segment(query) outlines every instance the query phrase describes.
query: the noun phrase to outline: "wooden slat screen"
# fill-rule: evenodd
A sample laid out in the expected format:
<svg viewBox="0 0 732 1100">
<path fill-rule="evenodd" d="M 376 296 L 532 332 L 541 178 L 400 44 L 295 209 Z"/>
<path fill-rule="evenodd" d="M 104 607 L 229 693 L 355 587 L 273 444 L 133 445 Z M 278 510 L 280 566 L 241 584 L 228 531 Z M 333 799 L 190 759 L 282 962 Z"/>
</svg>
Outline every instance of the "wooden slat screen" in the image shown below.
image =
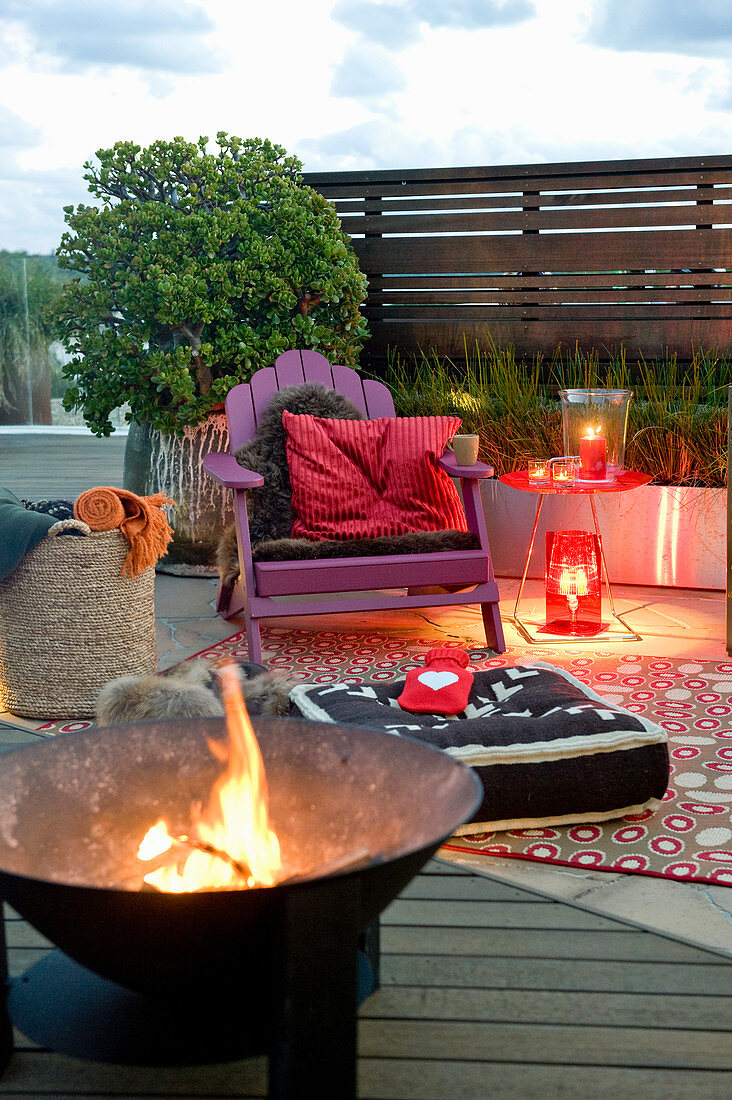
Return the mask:
<svg viewBox="0 0 732 1100">
<path fill-rule="evenodd" d="M 595 349 L 603 356 L 624 347 L 629 356 L 662 354 L 666 348 L 687 359 L 693 347 L 732 352 L 732 156 L 421 170 L 319 173 L 306 174 L 305 181 L 333 201 L 370 283 L 365 311 L 372 334 L 361 363 L 383 360 L 388 345 L 408 351 L 435 348 L 448 355 L 462 355 L 463 340 L 514 344 L 520 353 L 553 352 L 556 347 Z"/>
</svg>

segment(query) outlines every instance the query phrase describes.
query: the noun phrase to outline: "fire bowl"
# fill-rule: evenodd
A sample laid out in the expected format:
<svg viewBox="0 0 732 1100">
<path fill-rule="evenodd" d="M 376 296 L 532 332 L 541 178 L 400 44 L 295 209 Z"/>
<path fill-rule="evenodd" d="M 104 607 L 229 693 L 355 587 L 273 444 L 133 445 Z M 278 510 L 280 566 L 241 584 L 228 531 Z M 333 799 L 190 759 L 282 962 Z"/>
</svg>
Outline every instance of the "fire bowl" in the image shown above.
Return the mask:
<svg viewBox="0 0 732 1100">
<path fill-rule="evenodd" d="M 472 771 L 438 750 L 411 739 L 360 729 L 288 719 L 253 719 L 269 783 L 271 822 L 280 839 L 286 873 L 298 879 L 267 888 L 170 894 L 142 888 L 146 866 L 137 859 L 138 844 L 150 825 L 162 817 L 184 832 L 192 803 L 205 801 L 222 767 L 208 748 L 207 739 L 226 741 L 224 719 L 198 719 L 136 724 L 67 735 L 4 753 L 0 773 L 0 896 L 67 955 L 99 975 L 132 990 L 165 994 L 267 989 L 273 962 L 292 939 L 297 914 L 316 910 L 337 938 L 339 913 L 348 907 L 354 927 L 365 929 L 455 829 L 471 817 L 480 800 L 480 786 Z M 318 870 L 365 848 L 369 854 L 362 867 L 325 875 Z"/>
</svg>

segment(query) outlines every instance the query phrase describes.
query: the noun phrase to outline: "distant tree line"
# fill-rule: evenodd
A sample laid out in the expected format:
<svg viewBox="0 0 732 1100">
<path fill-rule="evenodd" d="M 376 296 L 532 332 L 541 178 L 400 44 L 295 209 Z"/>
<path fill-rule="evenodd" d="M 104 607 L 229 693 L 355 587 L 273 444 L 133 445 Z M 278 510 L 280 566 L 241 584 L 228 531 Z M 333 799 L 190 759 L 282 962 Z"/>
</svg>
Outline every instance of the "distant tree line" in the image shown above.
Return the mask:
<svg viewBox="0 0 732 1100">
<path fill-rule="evenodd" d="M 2 250 L 0 254 L 0 424 L 51 424 L 51 396 L 60 396 L 66 384 L 62 379 L 59 345 L 55 345 L 53 307 L 68 276 L 59 269 L 55 255 L 42 256 Z"/>
</svg>

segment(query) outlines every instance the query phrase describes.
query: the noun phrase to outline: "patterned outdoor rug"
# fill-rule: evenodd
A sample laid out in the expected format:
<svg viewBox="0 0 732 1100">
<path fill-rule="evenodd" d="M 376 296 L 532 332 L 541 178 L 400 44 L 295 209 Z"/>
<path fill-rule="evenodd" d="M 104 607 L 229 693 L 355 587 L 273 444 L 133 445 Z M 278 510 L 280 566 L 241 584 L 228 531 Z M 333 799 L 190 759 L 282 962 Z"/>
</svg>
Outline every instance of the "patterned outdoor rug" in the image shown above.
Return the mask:
<svg viewBox="0 0 732 1100">
<path fill-rule="evenodd" d="M 604 823 L 487 833 L 453 838 L 440 852 L 449 858 L 450 852 L 468 852 L 601 870 L 732 885 L 732 663 L 647 657 L 636 654 L 573 653 L 568 646 L 546 647 L 511 647 L 499 658 L 485 650 L 471 649 L 471 668 L 480 669 L 540 661 L 564 668 L 610 702 L 655 721 L 668 732 L 671 769 L 670 785 L 660 810 Z M 401 679 L 426 651 L 438 644 L 462 648 L 460 641 L 449 643 L 428 629 L 397 634 L 297 629 L 271 627 L 263 633 L 263 661 L 271 671 L 283 671 L 301 682 L 325 684 L 347 679 L 355 683 Z M 239 633 L 197 654 L 214 660 L 228 655 L 246 657 L 246 635 Z M 89 728 L 91 721 L 37 724 L 34 729 L 47 735 Z"/>
</svg>

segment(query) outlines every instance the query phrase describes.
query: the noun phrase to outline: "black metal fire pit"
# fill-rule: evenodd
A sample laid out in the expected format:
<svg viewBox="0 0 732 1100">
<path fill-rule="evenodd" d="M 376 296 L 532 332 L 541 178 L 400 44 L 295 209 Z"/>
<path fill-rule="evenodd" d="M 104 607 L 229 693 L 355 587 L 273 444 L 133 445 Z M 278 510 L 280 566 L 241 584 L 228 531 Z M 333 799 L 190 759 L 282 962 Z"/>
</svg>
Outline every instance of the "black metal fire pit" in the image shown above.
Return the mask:
<svg viewBox="0 0 732 1100">
<path fill-rule="evenodd" d="M 206 738 L 227 739 L 223 719 L 138 724 L 73 734 L 3 754 L 0 766 L 0 895 L 72 960 L 145 1002 L 190 1019 L 211 1009 L 243 1038 L 241 1048 L 228 1058 L 251 1054 L 252 1039 L 270 1054 L 270 1095 L 355 1095 L 356 977 L 358 938 L 459 824 L 469 819 L 481 796 L 475 774 L 443 753 L 418 742 L 381 733 L 292 720 L 254 719 L 269 784 L 271 822 L 280 839 L 285 871 L 298 880 L 268 888 L 169 894 L 143 888 L 144 865 L 137 858 L 138 845 L 149 826 L 162 817 L 185 833 L 192 803 L 205 802 L 222 765 L 212 756 Z M 369 853 L 359 869 L 324 876 L 320 870 L 365 849 Z"/>
</svg>

